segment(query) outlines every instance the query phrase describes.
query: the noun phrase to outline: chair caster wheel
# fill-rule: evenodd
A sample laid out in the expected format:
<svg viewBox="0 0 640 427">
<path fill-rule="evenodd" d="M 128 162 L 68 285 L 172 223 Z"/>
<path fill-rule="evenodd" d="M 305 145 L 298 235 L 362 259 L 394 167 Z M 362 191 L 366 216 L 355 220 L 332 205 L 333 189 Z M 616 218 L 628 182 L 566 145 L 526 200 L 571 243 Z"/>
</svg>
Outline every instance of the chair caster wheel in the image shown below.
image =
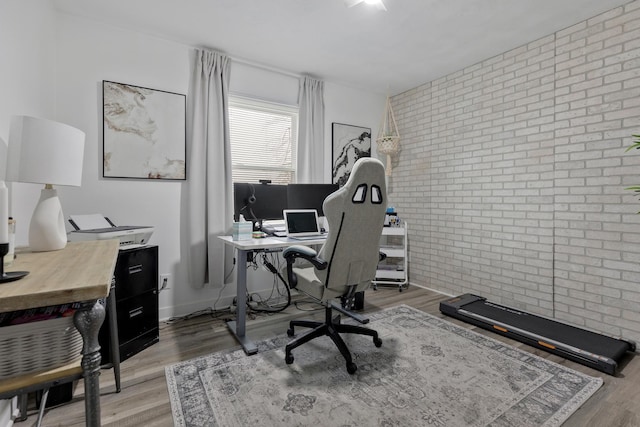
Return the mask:
<svg viewBox="0 0 640 427">
<path fill-rule="evenodd" d="M 379 348 L 380 347 L 382 346 L 382 340 L 379 338 L 374 338 L 373 341 L 375 346 Z"/>
<path fill-rule="evenodd" d="M 289 328 L 287 331 L 287 335 L 290 337 L 292 337 L 294 334 L 294 330 L 293 328 Z"/>
<path fill-rule="evenodd" d="M 352 375 L 356 372 L 357 368 L 356 364 L 354 363 L 347 363 L 347 372 Z"/>
<path fill-rule="evenodd" d="M 294 360 L 294 359 L 293 355 L 289 354 L 288 353 L 285 357 L 285 360 L 286 364 L 292 364 Z"/>
</svg>

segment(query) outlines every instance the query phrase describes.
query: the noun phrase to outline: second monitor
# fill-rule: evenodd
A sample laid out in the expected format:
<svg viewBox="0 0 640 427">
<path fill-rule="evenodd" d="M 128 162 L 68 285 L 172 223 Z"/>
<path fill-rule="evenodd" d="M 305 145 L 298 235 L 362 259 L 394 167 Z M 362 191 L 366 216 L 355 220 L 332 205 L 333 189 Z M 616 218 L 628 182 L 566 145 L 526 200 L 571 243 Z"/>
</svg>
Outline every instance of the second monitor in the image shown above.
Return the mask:
<svg viewBox="0 0 640 427">
<path fill-rule="evenodd" d="M 324 216 L 322 205 L 326 197 L 340 188 L 338 184 L 289 184 L 287 187 L 287 209 L 316 209 L 319 216 Z"/>
<path fill-rule="evenodd" d="M 238 222 L 241 213 L 246 220 L 261 224 L 263 220 L 273 220 L 282 219 L 282 211 L 287 208 L 287 186 L 283 185 L 242 183 L 235 182 L 234 185 L 234 220 Z"/>
</svg>

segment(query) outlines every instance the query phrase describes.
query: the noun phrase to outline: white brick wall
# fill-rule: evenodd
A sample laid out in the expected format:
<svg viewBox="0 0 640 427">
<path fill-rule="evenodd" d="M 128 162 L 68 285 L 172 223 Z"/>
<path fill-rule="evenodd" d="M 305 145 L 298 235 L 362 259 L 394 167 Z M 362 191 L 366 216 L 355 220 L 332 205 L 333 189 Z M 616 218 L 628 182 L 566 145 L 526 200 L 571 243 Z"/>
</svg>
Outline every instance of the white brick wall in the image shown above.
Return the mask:
<svg viewBox="0 0 640 427">
<path fill-rule="evenodd" d="M 624 187 L 640 183 L 640 153 L 623 153 L 635 133 L 640 133 L 640 1 L 636 1 L 394 97 L 393 106 L 400 132 L 402 148 L 389 184 L 390 199 L 410 225 L 410 281 L 451 294 L 473 292 L 499 302 L 603 332 L 640 340 L 640 214 L 640 202 Z"/>
</svg>

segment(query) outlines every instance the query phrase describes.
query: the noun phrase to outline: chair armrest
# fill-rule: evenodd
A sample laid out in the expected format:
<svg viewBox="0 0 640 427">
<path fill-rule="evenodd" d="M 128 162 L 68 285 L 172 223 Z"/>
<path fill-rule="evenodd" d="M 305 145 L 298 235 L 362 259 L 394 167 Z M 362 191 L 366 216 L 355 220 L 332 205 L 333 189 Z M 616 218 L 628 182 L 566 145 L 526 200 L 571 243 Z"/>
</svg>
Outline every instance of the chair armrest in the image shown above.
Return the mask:
<svg viewBox="0 0 640 427">
<path fill-rule="evenodd" d="M 293 265 L 297 257 L 298 258 L 302 258 L 309 261 L 316 269 L 323 270 L 327 268 L 328 264 L 326 261 L 318 257 L 315 250 L 309 247 L 300 245 L 295 245 L 287 247 L 283 251 L 283 256 L 287 263 L 287 274 L 288 284 L 290 288 L 297 288 L 297 277 L 293 270 Z"/>
<path fill-rule="evenodd" d="M 313 249 L 309 247 L 300 245 L 294 245 L 287 248 L 283 250 L 283 256 L 287 261 L 293 263 L 296 258 L 302 258 L 307 260 L 313 264 L 316 269 L 321 270 L 326 269 L 328 265 L 327 261 L 322 259 L 317 256 L 317 252 Z"/>
</svg>

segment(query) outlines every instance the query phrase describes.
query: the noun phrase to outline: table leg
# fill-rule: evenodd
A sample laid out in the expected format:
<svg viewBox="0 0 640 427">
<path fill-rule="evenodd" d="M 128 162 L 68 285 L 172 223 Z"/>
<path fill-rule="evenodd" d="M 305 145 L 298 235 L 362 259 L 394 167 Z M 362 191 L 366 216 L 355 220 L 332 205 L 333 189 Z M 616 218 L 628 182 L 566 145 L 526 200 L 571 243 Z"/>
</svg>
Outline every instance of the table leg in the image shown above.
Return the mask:
<svg viewBox="0 0 640 427">
<path fill-rule="evenodd" d="M 85 412 L 86 426 L 92 427 L 101 425 L 100 409 L 100 398 L 99 381 L 101 356 L 99 351 L 100 347 L 98 340 L 98 334 L 105 317 L 105 310 L 103 305 L 99 301 L 85 302 L 74 314 L 74 323 L 83 338 L 82 361 L 82 366 L 84 379 L 85 395 Z"/>
<path fill-rule="evenodd" d="M 258 348 L 246 335 L 246 296 L 247 292 L 246 281 L 246 269 L 247 251 L 238 249 L 237 252 L 237 268 L 236 272 L 237 292 L 236 321 L 230 321 L 226 324 L 238 341 L 242 346 L 247 355 L 258 353 Z"/>
</svg>

